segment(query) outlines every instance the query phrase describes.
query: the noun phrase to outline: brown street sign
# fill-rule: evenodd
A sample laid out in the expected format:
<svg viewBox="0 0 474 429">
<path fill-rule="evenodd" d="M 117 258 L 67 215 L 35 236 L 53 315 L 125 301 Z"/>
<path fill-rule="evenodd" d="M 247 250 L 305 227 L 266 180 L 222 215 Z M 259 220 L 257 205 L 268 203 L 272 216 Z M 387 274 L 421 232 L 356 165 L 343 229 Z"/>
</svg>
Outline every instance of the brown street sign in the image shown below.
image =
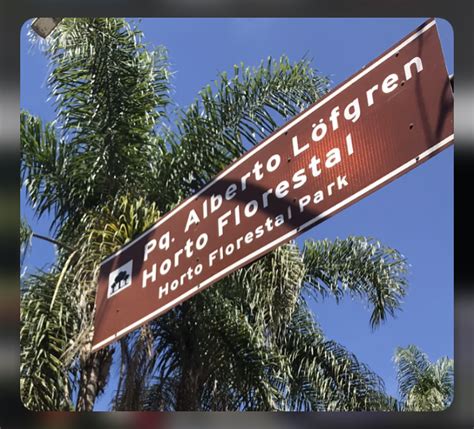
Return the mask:
<svg viewBox="0 0 474 429">
<path fill-rule="evenodd" d="M 214 180 L 163 217 L 150 229 L 102 262 L 97 293 L 93 350 L 97 350 L 183 302 L 230 273 L 248 264 L 407 172 L 453 143 L 453 96 L 434 20 L 429 20 L 365 67 L 271 135 L 224 170 Z"/>
</svg>

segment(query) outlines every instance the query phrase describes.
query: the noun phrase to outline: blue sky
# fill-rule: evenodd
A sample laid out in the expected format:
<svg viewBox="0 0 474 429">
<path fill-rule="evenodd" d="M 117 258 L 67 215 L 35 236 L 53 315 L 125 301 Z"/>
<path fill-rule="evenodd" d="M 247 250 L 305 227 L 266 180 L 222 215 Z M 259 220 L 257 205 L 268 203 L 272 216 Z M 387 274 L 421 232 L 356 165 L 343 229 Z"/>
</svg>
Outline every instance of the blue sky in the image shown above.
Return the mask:
<svg viewBox="0 0 474 429">
<path fill-rule="evenodd" d="M 410 263 L 409 288 L 401 312 L 373 332 L 369 325 L 370 312 L 361 301 L 348 299 L 337 305 L 331 298 L 312 307 L 316 319 L 328 338 L 338 341 L 384 378 L 388 393 L 397 395 L 396 376 L 392 358 L 395 347 L 417 344 L 434 360 L 442 356 L 453 356 L 453 152 L 451 147 L 407 174 L 307 232 L 297 240 L 301 243 L 305 239 L 344 238 L 351 234 L 373 237 L 403 253 Z M 420 18 L 346 19 L 184 19 L 143 19 L 140 24 L 148 43 L 167 46 L 173 72 L 174 99 L 183 107 L 190 103 L 200 89 L 215 78 L 220 71 L 232 72 L 233 65 L 242 62 L 251 66 L 270 56 L 277 57 L 285 53 L 294 62 L 306 56 L 321 74 L 330 77 L 334 86 L 356 72 L 424 21 Z M 21 30 L 21 106 L 46 121 L 54 118 L 53 108 L 47 101 L 47 64 L 38 47 L 28 42 L 26 24 Z M 54 259 L 54 246 L 36 239 L 27 261 L 29 271 L 46 265 Z M 449 74 L 453 72 L 453 33 L 448 21 L 436 19 Z M 20 209 L 38 233 L 48 234 L 49 219 L 34 220 L 32 210 L 26 205 L 23 192 Z M 98 401 L 96 409 L 107 409 L 111 392 L 107 392 Z"/>
</svg>

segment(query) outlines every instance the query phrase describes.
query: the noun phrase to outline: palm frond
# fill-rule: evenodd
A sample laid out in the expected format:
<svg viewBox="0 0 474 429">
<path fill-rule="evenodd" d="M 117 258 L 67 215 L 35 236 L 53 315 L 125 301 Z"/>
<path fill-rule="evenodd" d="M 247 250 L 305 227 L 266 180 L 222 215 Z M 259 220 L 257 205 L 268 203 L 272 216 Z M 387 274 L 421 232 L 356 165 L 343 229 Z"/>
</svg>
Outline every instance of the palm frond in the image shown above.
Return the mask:
<svg viewBox="0 0 474 429">
<path fill-rule="evenodd" d="M 82 349 L 90 353 L 90 346 L 93 327 L 95 295 L 98 275 L 101 260 L 114 252 L 127 243 L 157 221 L 160 215 L 155 204 L 149 204 L 142 198 L 134 199 L 133 197 L 121 196 L 103 205 L 100 211 L 89 211 L 82 217 L 79 229 L 83 232 L 76 244 L 78 256 L 73 262 L 70 269 L 70 275 L 77 289 L 81 289 L 81 297 L 77 310 L 80 314 L 80 333 L 64 352 L 63 359 L 68 362 L 72 362 L 77 355 L 78 351 Z M 65 264 L 65 256 L 59 254 L 61 264 Z"/>
<path fill-rule="evenodd" d="M 144 398 L 144 404 L 163 404 L 152 400 L 157 396 L 157 384 L 163 385 L 168 377 L 175 390 L 167 393 L 168 399 L 173 397 L 174 409 L 184 409 L 180 398 L 180 384 L 184 383 L 190 395 L 188 409 L 221 410 L 384 410 L 394 409 L 393 400 L 385 392 L 382 380 L 352 354 L 336 343 L 325 339 L 301 296 L 305 271 L 302 256 L 294 243 L 282 247 L 230 276 L 152 323 L 154 336 L 161 345 L 156 351 L 165 358 L 157 360 L 156 378 L 150 382 L 146 390 L 153 396 Z"/>
<path fill-rule="evenodd" d="M 62 352 L 68 345 L 77 329 L 78 322 L 74 306 L 74 296 L 65 288 L 61 288 L 56 293 L 59 297 L 52 303 L 52 298 L 56 289 L 59 272 L 30 275 L 24 282 L 25 291 L 22 295 L 21 305 L 20 354 L 20 392 L 23 403 L 28 409 L 38 411 L 71 410 L 71 388 L 70 370 L 61 359 Z"/>
<path fill-rule="evenodd" d="M 63 19 L 49 41 L 48 54 L 52 68 L 48 83 L 57 113 L 55 127 L 49 124 L 42 130 L 39 120 L 26 117 L 22 122 L 22 143 L 24 179 L 32 202 L 40 216 L 46 210 L 54 209 L 56 225 L 71 224 L 74 230 L 85 211 L 98 207 L 104 200 L 119 193 L 140 196 L 146 195 L 150 185 L 148 178 L 154 177 L 157 138 L 155 130 L 159 121 L 165 118 L 169 97 L 169 72 L 165 48 L 151 50 L 141 41 L 142 35 L 124 19 Z"/>
<path fill-rule="evenodd" d="M 453 359 L 443 358 L 434 363 L 430 362 L 427 355 L 420 350 L 417 346 L 410 345 L 405 348 L 400 347 L 396 349 L 394 357 L 397 368 L 397 378 L 404 411 L 440 411 L 449 406 L 453 399 L 454 388 L 453 371 Z"/>
<path fill-rule="evenodd" d="M 21 169 L 22 186 L 25 186 L 29 201 L 35 210 L 38 216 L 55 209 L 62 205 L 67 207 L 67 198 L 66 161 L 69 149 L 57 136 L 55 127 L 53 123 L 43 124 L 40 118 L 31 115 L 23 110 L 20 115 Z"/>
<path fill-rule="evenodd" d="M 350 410 L 383 410 L 389 408 L 389 398 L 385 391 L 383 380 L 342 346 L 333 341 L 325 339 L 321 331 L 314 321 L 304 301 L 301 301 L 287 329 L 285 336 L 281 338 L 282 354 L 288 357 L 291 368 L 291 376 L 287 382 L 286 406 L 288 410 L 314 411 L 319 410 L 337 411 Z"/>
<path fill-rule="evenodd" d="M 242 64 L 234 66 L 234 76 L 230 79 L 225 72 L 220 74 L 214 85 L 214 89 L 209 85 L 199 92 L 199 96 L 177 120 L 177 131 L 168 133 L 167 138 L 171 146 L 177 168 L 174 173 L 174 181 L 185 197 L 199 189 L 233 160 L 244 152 L 246 148 L 259 142 L 276 129 L 279 123 L 300 112 L 305 107 L 319 98 L 328 90 L 328 80 L 318 75 L 307 60 L 291 63 L 287 57 L 283 56 L 277 60 L 270 58 L 255 68 L 246 67 Z"/>
<path fill-rule="evenodd" d="M 25 259 L 31 244 L 31 241 L 33 233 L 31 228 L 25 218 L 21 218 L 20 223 L 20 269 L 22 272 Z"/>
<path fill-rule="evenodd" d="M 347 293 L 353 296 L 357 296 L 367 301 L 372 310 L 370 321 L 371 327 L 376 327 L 389 316 L 393 316 L 400 307 L 408 285 L 406 277 L 407 265 L 405 258 L 395 249 L 384 246 L 379 242 L 362 237 L 350 237 L 346 239 L 306 241 L 304 248 L 304 261 L 307 268 L 306 291 L 317 299 L 331 294 L 338 302 Z"/>
</svg>

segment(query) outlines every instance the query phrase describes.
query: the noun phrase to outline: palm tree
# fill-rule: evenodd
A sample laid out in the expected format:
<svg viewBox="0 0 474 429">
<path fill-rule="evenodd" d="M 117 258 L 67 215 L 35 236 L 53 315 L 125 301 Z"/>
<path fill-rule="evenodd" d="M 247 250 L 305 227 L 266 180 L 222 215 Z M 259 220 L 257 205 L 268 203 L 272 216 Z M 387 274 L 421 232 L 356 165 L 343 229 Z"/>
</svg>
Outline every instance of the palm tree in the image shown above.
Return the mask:
<svg viewBox="0 0 474 429">
<path fill-rule="evenodd" d="M 223 167 L 277 128 L 278 124 L 301 111 L 328 91 L 328 81 L 313 70 L 306 59 L 292 64 L 287 58 L 271 59 L 252 69 L 241 64 L 234 67 L 234 75 L 220 74 L 213 90 L 209 84 L 186 110 L 174 109 L 170 97 L 170 74 L 165 48 L 151 49 L 143 43 L 141 31 L 123 19 L 83 19 L 63 19 L 44 47 L 52 68 L 48 83 L 57 113 L 57 120 L 46 124 L 27 112 L 21 112 L 22 178 L 30 202 L 38 215 L 53 214 L 51 232 L 58 246 L 57 259 L 50 271 L 32 274 L 23 280 L 21 307 L 21 396 L 26 407 L 36 410 L 91 410 L 98 395 L 107 387 L 113 356 L 121 364 L 117 393 L 112 405 L 114 409 L 233 410 L 333 410 L 390 409 L 393 403 L 384 392 L 383 381 L 344 347 L 326 338 L 309 311 L 309 301 L 331 296 L 338 300 L 351 295 L 367 301 L 372 311 L 370 322 L 374 328 L 396 312 L 406 291 L 406 260 L 395 250 L 363 237 L 350 237 L 344 240 L 307 242 L 301 250 L 293 242 L 283 246 L 233 274 L 144 327 L 96 353 L 91 352 L 95 292 L 99 261 L 131 240 L 218 173 Z"/>
<path fill-rule="evenodd" d="M 453 360 L 446 357 L 441 358 L 433 363 L 429 360 L 428 356 L 420 350 L 417 346 L 410 345 L 405 348 L 400 347 L 396 349 L 394 358 L 397 368 L 397 375 L 401 400 L 400 409 L 404 411 L 441 411 L 445 409 L 452 403 L 454 391 L 454 381 L 453 376 L 454 364 Z"/>
</svg>

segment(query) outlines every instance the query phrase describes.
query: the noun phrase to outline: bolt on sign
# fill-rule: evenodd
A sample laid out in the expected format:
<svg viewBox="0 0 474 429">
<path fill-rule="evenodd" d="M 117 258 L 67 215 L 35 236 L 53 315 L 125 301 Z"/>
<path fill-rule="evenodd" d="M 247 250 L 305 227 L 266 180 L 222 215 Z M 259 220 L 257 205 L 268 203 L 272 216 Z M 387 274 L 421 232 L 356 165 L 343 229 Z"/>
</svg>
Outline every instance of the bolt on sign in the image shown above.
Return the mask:
<svg viewBox="0 0 474 429">
<path fill-rule="evenodd" d="M 230 165 L 209 184 L 164 216 L 151 228 L 101 263 L 96 301 L 96 312 L 93 350 L 97 350 L 178 305 L 230 273 L 248 264 L 407 172 L 453 143 L 453 96 L 434 20 L 428 21 Z"/>
</svg>

